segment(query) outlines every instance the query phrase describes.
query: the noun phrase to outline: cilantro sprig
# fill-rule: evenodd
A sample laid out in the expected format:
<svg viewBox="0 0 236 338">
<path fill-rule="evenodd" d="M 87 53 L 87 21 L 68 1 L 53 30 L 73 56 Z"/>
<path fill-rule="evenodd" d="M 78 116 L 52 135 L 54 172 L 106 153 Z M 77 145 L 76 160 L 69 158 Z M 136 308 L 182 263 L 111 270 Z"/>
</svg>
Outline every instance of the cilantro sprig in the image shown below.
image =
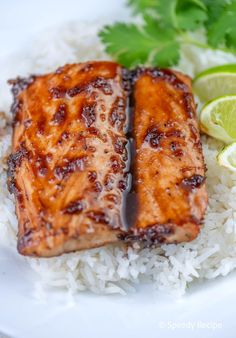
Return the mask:
<svg viewBox="0 0 236 338">
<path fill-rule="evenodd" d="M 145 64 L 164 67 L 175 65 L 178 63 L 180 56 L 180 49 L 183 44 L 195 45 L 202 48 L 218 49 L 236 54 L 236 0 L 129 0 L 128 5 L 134 14 L 142 17 L 142 25 L 131 23 L 116 23 L 112 25 L 105 26 L 99 34 L 107 52 L 109 54 L 120 63 L 127 67 L 133 67 L 139 64 Z M 205 34 L 205 42 L 203 43 L 193 38 L 193 32 L 198 30 L 203 27 Z"/>
</svg>

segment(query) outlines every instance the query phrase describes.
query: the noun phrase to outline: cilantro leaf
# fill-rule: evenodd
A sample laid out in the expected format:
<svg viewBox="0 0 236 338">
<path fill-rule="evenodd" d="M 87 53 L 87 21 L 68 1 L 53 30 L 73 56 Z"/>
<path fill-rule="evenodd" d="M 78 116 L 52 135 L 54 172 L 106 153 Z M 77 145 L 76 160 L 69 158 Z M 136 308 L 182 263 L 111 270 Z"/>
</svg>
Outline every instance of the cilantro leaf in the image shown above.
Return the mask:
<svg viewBox="0 0 236 338">
<path fill-rule="evenodd" d="M 221 11 L 219 17 L 215 17 L 215 21 L 209 24 L 207 35 L 209 44 L 214 47 L 222 47 L 226 46 L 228 48 L 232 51 L 236 51 L 236 28 L 235 21 L 236 5 L 236 1 L 234 0 L 230 3 L 226 4 L 224 8 Z"/>
<path fill-rule="evenodd" d="M 194 45 L 200 48 L 207 48 L 224 50 L 236 53 L 236 26 L 235 22 L 236 12 L 236 0 L 127 0 L 129 5 L 135 14 L 139 14 L 143 19 L 143 25 L 117 23 L 113 25 L 105 27 L 100 33 L 100 37 L 105 46 L 106 50 L 111 56 L 124 65 L 128 67 L 132 67 L 141 64 L 156 65 L 164 67 L 177 64 L 180 54 L 180 46 L 185 44 L 190 45 Z M 205 28 L 205 33 L 207 38 L 207 42 L 198 41 L 190 32 L 202 27 Z"/>
<path fill-rule="evenodd" d="M 151 37 L 156 38 L 156 46 L 153 50 L 151 54 L 150 60 L 150 64 L 154 66 L 167 67 L 178 63 L 180 56 L 180 46 L 176 33 L 173 29 L 166 29 L 168 28 L 163 29 L 162 27 L 158 26 L 155 20 L 145 15 L 145 24 L 144 28 L 147 34 Z"/>
<path fill-rule="evenodd" d="M 131 24 L 117 23 L 112 26 L 107 26 L 98 34 L 106 47 L 106 51 L 118 61 L 118 62 L 127 67 L 133 67 L 142 64 L 149 64 L 147 65 L 166 67 L 177 63 L 179 59 L 179 44 L 176 39 L 175 32 L 170 29 L 164 29 L 158 26 L 156 22 L 151 18 L 146 18 L 145 24 L 141 27 Z"/>
<path fill-rule="evenodd" d="M 145 35 L 140 28 L 133 24 L 116 23 L 112 26 L 105 26 L 103 30 L 99 34 L 102 41 L 105 45 L 106 52 L 116 59 L 119 62 L 125 66 L 128 67 L 134 66 L 139 64 L 143 64 L 147 61 L 150 51 L 152 51 L 155 46 L 155 42 L 149 40 Z"/>
<path fill-rule="evenodd" d="M 208 18 L 206 24 L 206 26 L 208 26 L 217 20 L 224 10 L 225 6 L 228 2 L 228 0 L 204 0 L 205 5 L 207 9 Z"/>
<path fill-rule="evenodd" d="M 197 28 L 207 19 L 206 8 L 202 0 L 173 0 L 163 1 L 159 0 L 157 3 L 157 8 L 158 14 L 162 23 L 162 25 L 167 26 L 171 26 L 177 29 L 192 30 Z"/>
<path fill-rule="evenodd" d="M 183 1 L 178 1 L 176 9 L 178 23 L 178 27 L 179 29 L 188 30 L 194 30 L 200 27 L 207 19 L 207 15 L 206 8 L 203 2 L 198 0 L 191 0 L 193 1 L 185 0 L 181 0 Z"/>
<path fill-rule="evenodd" d="M 201 0 L 170 0 L 166 1 L 160 0 L 129 0 L 128 3 L 133 8 L 135 13 L 147 14 L 154 16 L 158 20 L 160 25 L 164 27 L 172 27 L 178 29 L 187 29 L 191 30 L 195 29 L 201 25 L 207 18 L 205 3 Z"/>
<path fill-rule="evenodd" d="M 157 8 L 157 0 L 128 0 L 128 5 L 133 8 L 134 13 L 140 13 L 142 14 L 149 11 L 150 10 L 156 10 Z"/>
</svg>

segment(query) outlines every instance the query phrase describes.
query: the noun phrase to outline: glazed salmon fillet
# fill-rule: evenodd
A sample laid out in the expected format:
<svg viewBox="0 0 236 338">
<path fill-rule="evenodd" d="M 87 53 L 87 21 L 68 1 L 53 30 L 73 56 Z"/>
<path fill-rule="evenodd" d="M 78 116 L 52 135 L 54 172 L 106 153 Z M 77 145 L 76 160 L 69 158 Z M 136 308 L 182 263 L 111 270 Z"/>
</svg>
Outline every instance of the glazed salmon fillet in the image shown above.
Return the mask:
<svg viewBox="0 0 236 338">
<path fill-rule="evenodd" d="M 19 225 L 18 238 L 18 251 L 23 255 L 43 257 L 55 256 L 68 252 L 96 247 L 111 243 L 139 241 L 149 246 L 161 243 L 174 243 L 193 240 L 200 230 L 207 204 L 207 196 L 205 184 L 205 169 L 190 79 L 182 74 L 171 70 L 140 68 L 130 71 L 113 62 L 101 61 L 67 65 L 48 75 L 34 76 L 27 79 L 19 78 L 10 81 L 14 97 L 12 111 L 14 116 L 13 127 L 12 153 L 9 158 L 9 168 L 8 183 L 10 191 L 15 195 L 17 216 Z"/>
<path fill-rule="evenodd" d="M 133 189 L 134 199 L 132 197 L 134 218 L 130 234 L 124 236 L 127 240 L 136 239 L 144 241 L 150 244 L 163 242 L 174 243 L 193 240 L 199 233 L 207 205 L 207 196 L 205 184 L 205 168 L 197 121 L 195 106 L 193 98 L 190 78 L 178 72 L 169 70 L 147 69 L 137 69 L 134 75 L 133 100 L 134 104 L 133 135 L 135 147 L 135 157 L 133 166 Z"/>
<path fill-rule="evenodd" d="M 16 213 L 19 221 L 18 248 L 19 252 L 24 255 L 45 256 L 53 256 L 72 251 L 100 246 L 109 243 L 116 242 L 118 229 L 122 228 L 122 214 L 123 192 L 126 186 L 126 164 L 127 160 L 126 139 L 124 133 L 126 118 L 126 92 L 122 86 L 122 68 L 117 64 L 110 62 L 93 62 L 81 64 L 67 65 L 48 75 L 10 81 L 15 99 L 12 110 L 14 115 L 13 149 L 9 161 L 9 187 L 16 197 Z"/>
</svg>

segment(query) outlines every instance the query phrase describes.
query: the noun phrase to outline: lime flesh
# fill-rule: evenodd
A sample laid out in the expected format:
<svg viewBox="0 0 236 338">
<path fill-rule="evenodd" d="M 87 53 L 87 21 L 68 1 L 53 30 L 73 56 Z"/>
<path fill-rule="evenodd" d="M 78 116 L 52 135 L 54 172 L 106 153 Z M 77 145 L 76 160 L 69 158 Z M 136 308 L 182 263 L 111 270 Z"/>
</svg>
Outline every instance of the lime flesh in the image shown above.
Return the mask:
<svg viewBox="0 0 236 338">
<path fill-rule="evenodd" d="M 226 65 L 220 66 L 208 69 L 197 75 L 193 82 L 193 88 L 195 93 L 200 99 L 203 103 L 213 99 L 219 96 L 227 95 L 236 94 L 236 64 L 230 64 Z"/>
<path fill-rule="evenodd" d="M 217 157 L 217 162 L 218 160 L 219 165 L 223 166 L 229 169 L 234 172 L 236 172 L 236 142 L 233 143 L 223 148 L 224 149 L 220 152 L 219 153 Z"/>
<path fill-rule="evenodd" d="M 202 131 L 211 136 L 215 138 L 223 141 L 226 143 L 230 143 L 236 140 L 236 95 L 229 95 L 225 96 L 219 97 L 209 102 L 205 106 L 204 105 L 200 114 L 200 127 Z"/>
</svg>

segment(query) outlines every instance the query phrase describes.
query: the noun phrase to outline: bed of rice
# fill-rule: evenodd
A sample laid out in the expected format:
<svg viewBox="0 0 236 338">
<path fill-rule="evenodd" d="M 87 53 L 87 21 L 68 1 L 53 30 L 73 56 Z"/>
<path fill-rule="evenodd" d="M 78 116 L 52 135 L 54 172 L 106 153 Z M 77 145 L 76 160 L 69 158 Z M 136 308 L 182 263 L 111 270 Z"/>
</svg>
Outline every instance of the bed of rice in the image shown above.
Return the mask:
<svg viewBox="0 0 236 338">
<path fill-rule="evenodd" d="M 55 258 L 45 259 L 23 258 L 38 274 L 37 287 L 46 287 L 64 288 L 74 292 L 88 290 L 98 293 L 124 293 L 134 290 L 136 284 L 149 282 L 158 290 L 183 294 L 192 282 L 197 280 L 212 279 L 220 275 L 225 276 L 236 267 L 236 175 L 219 166 L 216 161 L 216 155 L 222 144 L 210 138 L 203 136 L 202 140 L 207 168 L 207 187 L 209 195 L 209 206 L 205 220 L 205 224 L 198 238 L 191 243 L 176 245 L 164 245 L 155 249 L 141 249 L 137 247 L 124 248 L 120 245 L 116 245 L 65 255 Z M 11 102 L 11 96 L 5 80 L 19 75 L 38 74 L 53 70 L 66 63 L 107 58 L 96 35 L 101 24 L 72 23 L 62 27 L 58 27 L 46 32 L 16 55 L 0 60 L 0 227 L 1 231 L 0 245 L 7 245 L 15 248 L 16 242 L 17 221 L 14 212 L 14 202 L 6 187 L 6 158 L 10 151 L 11 133 L 9 125 L 11 120 L 9 109 Z M 216 65 L 236 61 L 234 56 L 187 46 L 182 51 L 182 58 L 178 68 L 189 75 L 193 75 L 206 68 Z"/>
</svg>

